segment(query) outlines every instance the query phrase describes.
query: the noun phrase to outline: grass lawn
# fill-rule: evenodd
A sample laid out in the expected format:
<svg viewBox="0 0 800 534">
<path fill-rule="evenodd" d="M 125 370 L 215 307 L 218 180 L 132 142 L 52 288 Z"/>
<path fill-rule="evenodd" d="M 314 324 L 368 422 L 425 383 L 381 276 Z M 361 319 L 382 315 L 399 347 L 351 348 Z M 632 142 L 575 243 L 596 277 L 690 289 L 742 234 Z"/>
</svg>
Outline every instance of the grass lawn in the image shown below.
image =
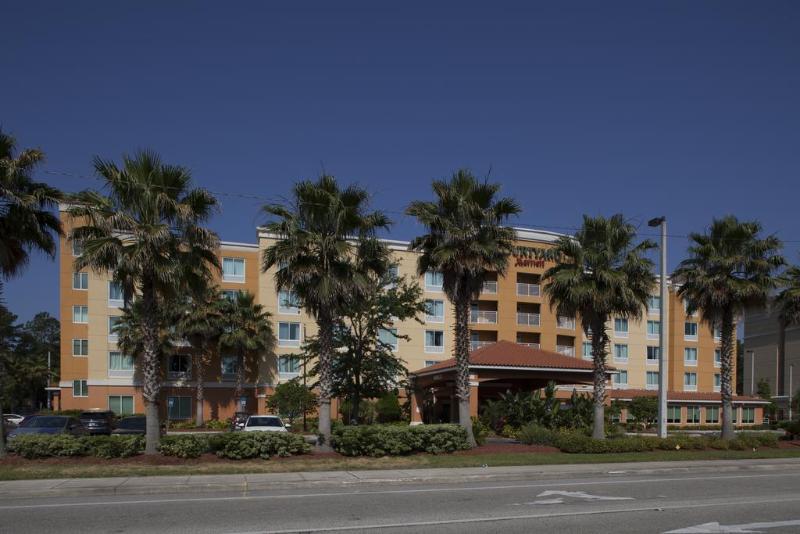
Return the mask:
<svg viewBox="0 0 800 534">
<path fill-rule="evenodd" d="M 317 455 L 242 461 L 222 460 L 210 455 L 196 459 L 183 460 L 158 456 L 152 458 L 143 456 L 117 460 L 104 460 L 93 458 L 52 458 L 40 460 L 29 460 L 13 457 L 0 461 L 0 480 L 56 478 L 124 477 L 133 476 L 267 473 L 278 472 L 389 469 L 438 468 L 494 466 L 573 464 L 658 461 L 781 458 L 800 458 L 800 448 L 762 448 L 755 451 L 724 451 L 716 450 L 694 451 L 689 450 L 607 454 L 569 454 L 558 452 L 504 452 L 482 453 L 478 450 L 439 456 L 423 454 L 403 457 L 367 458 L 349 458 L 336 455 Z"/>
</svg>

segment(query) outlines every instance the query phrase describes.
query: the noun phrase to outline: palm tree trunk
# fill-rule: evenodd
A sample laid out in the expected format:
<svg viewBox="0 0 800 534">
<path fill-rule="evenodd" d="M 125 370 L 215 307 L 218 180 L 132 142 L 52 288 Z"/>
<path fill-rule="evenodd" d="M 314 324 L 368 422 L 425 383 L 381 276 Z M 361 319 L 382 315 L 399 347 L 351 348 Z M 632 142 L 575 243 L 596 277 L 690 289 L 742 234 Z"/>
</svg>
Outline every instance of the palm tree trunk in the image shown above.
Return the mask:
<svg viewBox="0 0 800 534">
<path fill-rule="evenodd" d="M 728 440 L 735 438 L 735 432 L 733 422 L 733 407 L 732 403 L 733 395 L 732 382 L 733 360 L 733 340 L 734 334 L 733 313 L 731 309 L 726 309 L 723 313 L 721 324 L 721 386 L 722 416 L 722 426 L 721 439 Z"/>
<path fill-rule="evenodd" d="M 195 358 L 196 393 L 196 415 L 195 426 L 200 427 L 204 425 L 204 355 L 200 354 Z"/>
<path fill-rule="evenodd" d="M 3 396 L 2 394 L 3 374 L 3 370 L 4 372 L 2 361 L 0 361 L 0 458 L 4 458 L 7 454 L 5 437 L 5 423 L 4 419 L 2 415 L 4 412 L 4 407 L 2 401 Z"/>
<path fill-rule="evenodd" d="M 159 400 L 161 381 L 160 357 L 158 343 L 159 330 L 157 305 L 154 286 L 152 280 L 145 278 L 142 285 L 143 319 L 143 352 L 142 359 L 143 387 L 146 421 L 146 439 L 145 454 L 152 455 L 157 454 L 157 450 L 160 439 Z"/>
<path fill-rule="evenodd" d="M 241 407 L 240 400 L 243 394 L 244 370 L 244 357 L 241 353 L 237 357 L 237 369 L 235 387 L 234 393 L 236 410 L 235 411 L 239 412 Z"/>
<path fill-rule="evenodd" d="M 331 440 L 331 401 L 333 381 L 332 376 L 333 343 L 334 337 L 332 317 L 325 313 L 321 313 L 318 318 L 319 336 L 319 395 L 318 399 L 319 407 L 319 435 L 318 448 L 327 451 L 332 450 L 330 446 Z"/>
<path fill-rule="evenodd" d="M 469 359 L 470 345 L 469 321 L 470 311 L 470 297 L 463 297 L 455 303 L 455 337 L 456 381 L 456 395 L 458 402 L 459 424 L 466 430 L 468 444 L 473 448 L 477 446 L 473 433 L 470 409 Z"/>
<path fill-rule="evenodd" d="M 608 338 L 605 331 L 605 320 L 598 320 L 597 323 L 592 325 L 592 353 L 594 366 L 593 385 L 594 390 L 593 407 L 593 424 L 592 437 L 596 439 L 605 439 L 605 414 L 604 414 L 606 395 L 605 394 L 607 375 L 606 363 Z"/>
</svg>

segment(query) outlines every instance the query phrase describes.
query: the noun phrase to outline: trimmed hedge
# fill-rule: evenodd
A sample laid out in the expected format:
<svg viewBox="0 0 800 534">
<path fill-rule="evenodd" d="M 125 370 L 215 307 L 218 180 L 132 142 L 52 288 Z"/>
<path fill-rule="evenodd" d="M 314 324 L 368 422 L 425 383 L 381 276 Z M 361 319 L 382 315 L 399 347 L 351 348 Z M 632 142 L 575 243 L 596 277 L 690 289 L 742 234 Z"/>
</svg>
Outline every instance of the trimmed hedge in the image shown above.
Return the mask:
<svg viewBox="0 0 800 534">
<path fill-rule="evenodd" d="M 560 431 L 553 434 L 551 443 L 563 452 L 570 453 L 619 453 L 638 452 L 658 450 L 704 450 L 709 448 L 724 450 L 744 450 L 762 447 L 777 447 L 777 437 L 770 433 L 739 433 L 735 439 L 727 441 L 714 437 L 671 436 L 664 439 L 647 436 L 629 436 L 603 440 L 597 440 L 580 433 Z"/>
<path fill-rule="evenodd" d="M 429 425 L 408 426 L 384 425 L 337 426 L 332 433 L 332 448 L 344 456 L 370 456 L 374 457 L 402 455 L 423 452 L 438 454 L 468 449 L 467 434 L 462 426 L 451 424 Z"/>
<path fill-rule="evenodd" d="M 162 455 L 183 458 L 196 458 L 204 453 L 209 452 L 209 441 L 208 436 L 192 434 L 179 435 L 165 436 L 161 437 L 158 448 Z"/>
<path fill-rule="evenodd" d="M 144 451 L 144 436 L 83 436 L 79 437 L 66 434 L 55 435 L 33 434 L 28 434 L 15 437 L 9 443 L 9 449 L 19 455 L 28 459 L 54 457 L 92 456 L 106 459 L 127 457 L 139 454 Z"/>
<path fill-rule="evenodd" d="M 211 448 L 220 458 L 237 459 L 245 459 L 258 458 L 267 459 L 273 456 L 285 457 L 289 456 L 309 453 L 311 448 L 302 435 L 278 432 L 242 432 L 238 433 L 223 434 L 210 437 L 209 441 Z"/>
</svg>

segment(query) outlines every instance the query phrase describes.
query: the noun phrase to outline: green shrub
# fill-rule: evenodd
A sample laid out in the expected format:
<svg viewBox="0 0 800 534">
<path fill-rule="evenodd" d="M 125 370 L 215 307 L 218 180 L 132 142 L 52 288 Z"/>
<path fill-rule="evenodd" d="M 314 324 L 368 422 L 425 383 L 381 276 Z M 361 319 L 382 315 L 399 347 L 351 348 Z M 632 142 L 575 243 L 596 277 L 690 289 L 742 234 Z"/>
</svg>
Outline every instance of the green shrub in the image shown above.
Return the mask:
<svg viewBox="0 0 800 534">
<path fill-rule="evenodd" d="M 186 435 L 172 436 L 165 436 L 161 438 L 158 448 L 162 455 L 169 456 L 174 456 L 182 458 L 196 458 L 204 453 L 209 451 L 209 440 L 206 436 L 191 434 Z"/>
<path fill-rule="evenodd" d="M 51 457 L 56 456 L 60 457 L 81 456 L 88 454 L 88 444 L 86 439 L 66 434 L 51 435 L 41 434 L 23 434 L 12 439 L 9 443 L 9 447 L 12 451 L 21 456 L 28 459 Z"/>
<path fill-rule="evenodd" d="M 112 436 L 95 436 L 84 438 L 87 441 L 88 453 L 93 456 L 106 459 L 131 457 L 140 454 L 144 451 L 145 441 L 144 436 L 133 435 L 125 436 L 110 435 Z"/>
<path fill-rule="evenodd" d="M 511 425 L 503 425 L 499 432 L 500 435 L 507 438 L 516 439 L 519 428 L 514 427 Z"/>
<path fill-rule="evenodd" d="M 769 432 L 741 432 L 736 435 L 736 440 L 742 443 L 745 448 L 774 447 L 778 447 L 778 437 L 776 434 Z"/>
<path fill-rule="evenodd" d="M 448 424 L 446 425 L 421 425 L 413 426 L 383 425 L 338 426 L 333 429 L 332 438 L 332 446 L 338 452 L 347 456 L 370 456 L 377 457 L 389 455 L 403 455 L 418 452 L 426 452 L 436 454 L 468 449 L 466 429 L 458 425 Z"/>
<path fill-rule="evenodd" d="M 194 420 L 187 420 L 185 421 L 169 421 L 169 428 L 172 429 L 184 430 L 187 429 L 193 429 L 198 428 Z"/>
<path fill-rule="evenodd" d="M 375 404 L 375 409 L 379 423 L 386 423 L 398 421 L 401 419 L 402 411 L 397 394 L 389 392 L 378 399 Z"/>
<path fill-rule="evenodd" d="M 785 421 L 781 422 L 778 426 L 786 431 L 787 437 L 790 439 L 796 439 L 800 437 L 800 419 L 795 421 Z"/>
<path fill-rule="evenodd" d="M 520 428 L 516 433 L 516 438 L 522 443 L 530 445 L 553 445 L 556 437 L 557 432 L 546 428 L 534 423 L 530 423 Z"/>
<path fill-rule="evenodd" d="M 267 459 L 272 456 L 279 456 L 283 457 L 309 453 L 311 448 L 301 435 L 279 432 L 237 432 L 214 436 L 209 439 L 209 446 L 220 458 L 237 459 L 262 458 Z"/>
<path fill-rule="evenodd" d="M 205 425 L 206 428 L 212 430 L 225 430 L 230 427 L 230 421 L 225 421 L 213 419 L 206 422 Z"/>
<path fill-rule="evenodd" d="M 473 436 L 475 440 L 478 445 L 482 445 L 486 443 L 486 438 L 489 432 L 489 427 L 483 423 L 480 419 L 476 417 L 471 417 Z"/>
</svg>

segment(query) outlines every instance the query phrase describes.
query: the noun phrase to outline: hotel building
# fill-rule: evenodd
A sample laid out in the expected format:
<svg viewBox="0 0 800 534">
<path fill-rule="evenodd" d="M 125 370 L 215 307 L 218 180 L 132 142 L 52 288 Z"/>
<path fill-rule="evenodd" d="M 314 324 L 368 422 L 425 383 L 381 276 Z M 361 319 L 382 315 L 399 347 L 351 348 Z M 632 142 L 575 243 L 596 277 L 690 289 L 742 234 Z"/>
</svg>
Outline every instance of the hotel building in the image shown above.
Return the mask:
<svg viewBox="0 0 800 534">
<path fill-rule="evenodd" d="M 520 255 L 511 258 L 505 276 L 490 276 L 470 313 L 471 343 L 475 356 L 514 352 L 512 366 L 502 362 L 505 353 L 490 365 L 503 371 L 494 379 L 486 365 L 475 380 L 474 412 L 480 399 L 529 371 L 543 371 L 536 362 L 541 359 L 550 370 L 557 368 L 564 393 L 571 392 L 574 386 L 590 391 L 586 370 L 591 368 L 590 346 L 575 318 L 557 316 L 542 293 L 541 276 L 555 259 L 549 252 L 560 234 L 521 228 L 516 230 Z M 121 414 L 144 412 L 139 375 L 133 358 L 120 352 L 112 330 L 124 304 L 121 293 L 108 272 L 76 271 L 73 263 L 80 250 L 62 237 L 59 257 L 61 337 L 61 377 L 57 389 L 56 407 L 63 409 L 109 408 Z M 299 355 L 304 338 L 316 334 L 316 323 L 296 305 L 292 293 L 276 291 L 273 270 L 261 272 L 261 254 L 275 239 L 259 229 L 256 244 L 222 242 L 219 251 L 222 270 L 218 282 L 222 292 L 250 291 L 271 315 L 277 340 L 275 353 L 264 357 L 249 372 L 244 402 L 248 412 L 267 413 L 266 400 L 277 384 L 301 375 Z M 678 298 L 670 292 L 669 367 L 671 421 L 676 424 L 713 423 L 719 421 L 719 338 L 696 316 L 688 316 Z M 386 240 L 397 262 L 397 275 L 419 280 L 428 307 L 421 323 L 413 320 L 400 321 L 383 334 L 414 376 L 440 377 L 441 407 L 452 400 L 452 390 L 443 374 L 424 373 L 425 369 L 446 369 L 454 346 L 453 311 L 442 290 L 442 275 L 432 272 L 417 276 L 417 254 L 408 250 L 408 242 Z M 655 395 L 658 385 L 659 298 L 654 295 L 641 321 L 614 318 L 608 325 L 611 338 L 608 362 L 612 368 L 609 397 L 623 400 L 642 395 Z M 195 409 L 192 355 L 188 348 L 164 361 L 163 416 L 176 420 L 193 418 Z M 205 374 L 205 419 L 225 419 L 238 409 L 233 394 L 236 359 L 220 353 Z M 761 403 L 744 397 L 736 399 L 741 424 L 761 423 Z M 422 419 L 422 410 L 412 395 L 412 418 Z M 74 222 L 62 211 L 61 215 L 67 234 Z M 408 336 L 407 340 L 394 337 L 396 333 Z"/>
</svg>

